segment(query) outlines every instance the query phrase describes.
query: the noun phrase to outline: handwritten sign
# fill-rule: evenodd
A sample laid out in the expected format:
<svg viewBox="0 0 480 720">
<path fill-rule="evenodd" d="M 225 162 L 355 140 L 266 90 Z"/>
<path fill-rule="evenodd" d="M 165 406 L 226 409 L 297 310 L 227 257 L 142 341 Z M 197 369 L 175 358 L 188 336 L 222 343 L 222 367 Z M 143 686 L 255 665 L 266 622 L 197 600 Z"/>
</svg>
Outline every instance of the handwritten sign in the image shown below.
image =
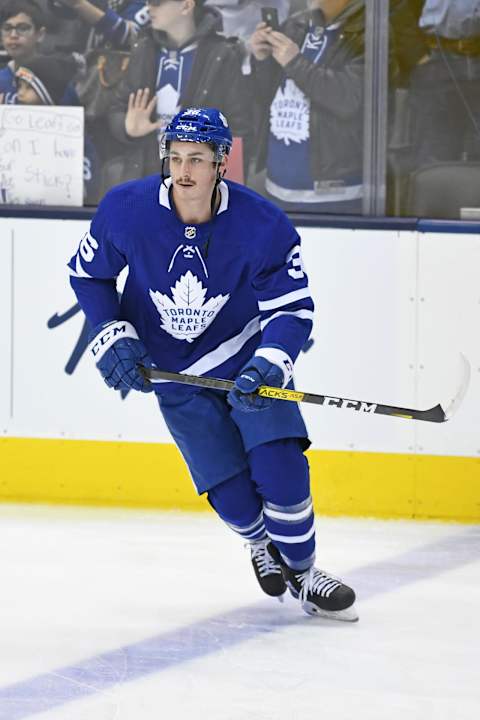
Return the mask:
<svg viewBox="0 0 480 720">
<path fill-rule="evenodd" d="M 0 203 L 50 205 L 79 206 L 83 204 L 84 120 L 84 108 L 7 105 L 0 105 Z"/>
</svg>

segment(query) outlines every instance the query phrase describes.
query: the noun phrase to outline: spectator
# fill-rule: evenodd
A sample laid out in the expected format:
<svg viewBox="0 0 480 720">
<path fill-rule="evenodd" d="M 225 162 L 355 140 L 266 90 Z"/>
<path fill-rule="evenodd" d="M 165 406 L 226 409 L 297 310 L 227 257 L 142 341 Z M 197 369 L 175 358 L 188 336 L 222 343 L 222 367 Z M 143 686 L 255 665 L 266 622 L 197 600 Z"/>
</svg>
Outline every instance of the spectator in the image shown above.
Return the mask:
<svg viewBox="0 0 480 720">
<path fill-rule="evenodd" d="M 56 20 L 64 29 L 65 40 L 59 37 L 57 46 L 67 44 L 70 50 L 74 50 L 83 56 L 83 71 L 78 78 L 77 89 L 81 104 L 84 105 L 87 131 L 98 151 L 98 164 L 102 169 L 109 160 L 122 152 L 122 145 L 112 137 L 108 127 L 107 117 L 114 88 L 118 83 L 128 64 L 130 49 L 136 38 L 139 30 L 149 22 L 148 11 L 144 0 L 48 0 L 50 11 Z M 102 185 L 102 194 L 107 188 Z"/>
<path fill-rule="evenodd" d="M 149 22 L 148 11 L 144 0 L 49 0 L 51 12 L 59 18 L 74 20 L 79 18 L 90 30 L 84 47 L 75 48 L 80 52 L 85 53 L 89 50 L 104 46 L 108 43 L 110 47 L 118 49 L 129 48 L 136 39 L 138 31 Z"/>
<path fill-rule="evenodd" d="M 253 81 L 259 119 L 257 171 L 266 168 L 265 187 L 268 195 L 285 210 L 306 210 L 320 212 L 354 213 L 361 211 L 362 193 L 364 35 L 365 21 L 363 0 L 311 0 L 310 9 L 291 16 L 277 33 L 261 22 L 251 39 Z"/>
<path fill-rule="evenodd" d="M 480 161 L 480 0 L 427 0 L 424 4 L 419 24 L 425 35 L 427 50 L 418 63 L 412 75 L 411 86 L 411 103 L 413 134 L 413 156 L 416 167 L 431 163 L 460 160 Z"/>
<path fill-rule="evenodd" d="M 16 92 L 15 73 L 18 65 L 29 60 L 38 52 L 38 47 L 45 35 L 45 26 L 40 8 L 31 0 L 8 0 L 0 10 L 0 24 L 2 44 L 10 59 L 6 66 L 0 70 L 0 92 L 3 96 L 3 103 L 13 104 L 16 100 Z"/>
<path fill-rule="evenodd" d="M 45 22 L 40 8 L 31 0 L 9 0 L 2 9 L 0 16 L 0 25 L 3 44 L 12 60 L 0 71 L 0 92 L 4 103 L 15 104 L 17 100 L 16 93 L 16 81 L 15 77 L 17 68 L 31 61 L 39 52 L 39 47 L 45 38 Z M 72 83 L 68 83 L 63 96 L 57 104 L 61 105 L 79 105 L 79 100 Z"/>
<path fill-rule="evenodd" d="M 18 67 L 16 71 L 16 79 L 18 87 L 18 104 L 27 105 L 60 105 L 67 87 L 76 71 L 76 65 L 74 61 L 65 57 L 45 56 L 38 55 Z M 85 136 L 84 163 L 84 190 L 86 204 L 95 204 L 98 200 L 99 187 L 96 154 L 93 145 L 87 136 Z"/>
<path fill-rule="evenodd" d="M 261 9 L 266 6 L 276 8 L 281 22 L 285 20 L 289 13 L 290 0 L 206 0 L 205 5 L 215 7 L 221 12 L 223 32 L 226 36 L 230 36 L 234 35 L 240 38 L 243 42 L 247 43 L 261 19 Z"/>
<path fill-rule="evenodd" d="M 211 8 L 205 8 L 202 0 L 152 0 L 148 3 L 151 25 L 138 40 L 133 50 L 126 78 L 119 87 L 110 117 L 110 124 L 114 136 L 124 144 L 126 156 L 111 182 L 157 173 L 159 159 L 158 132 L 168 124 L 179 108 L 197 105 L 217 107 L 228 116 L 234 137 L 247 138 L 251 114 L 250 101 L 247 95 L 245 78 L 242 74 L 243 46 L 236 38 L 226 38 L 219 34 L 219 13 Z"/>
</svg>

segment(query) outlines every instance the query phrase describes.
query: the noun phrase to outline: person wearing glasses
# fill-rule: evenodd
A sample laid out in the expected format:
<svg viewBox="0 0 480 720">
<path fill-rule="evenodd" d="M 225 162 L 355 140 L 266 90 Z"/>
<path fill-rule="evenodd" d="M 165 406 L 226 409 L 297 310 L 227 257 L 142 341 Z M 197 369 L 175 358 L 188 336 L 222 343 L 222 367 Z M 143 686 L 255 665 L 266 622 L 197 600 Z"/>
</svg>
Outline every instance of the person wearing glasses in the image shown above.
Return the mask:
<svg viewBox="0 0 480 720">
<path fill-rule="evenodd" d="M 9 0 L 0 8 L 0 33 L 3 46 L 11 59 L 6 66 L 0 70 L 0 103 L 11 104 L 17 104 L 17 87 L 16 72 L 20 66 L 27 64 L 38 55 L 45 37 L 46 23 L 40 8 L 31 0 Z M 72 82 L 66 86 L 63 96 L 57 104 L 64 106 L 76 106 L 80 104 Z M 71 61 L 71 55 L 66 60 Z"/>
<path fill-rule="evenodd" d="M 119 85 L 109 118 L 111 132 L 125 147 L 125 159 L 118 175 L 112 180 L 112 184 L 157 172 L 160 133 L 181 107 L 200 105 L 217 107 L 229 117 L 233 136 L 243 138 L 244 164 L 247 165 L 245 147 L 248 140 L 251 117 L 250 102 L 246 78 L 241 72 L 246 50 L 237 38 L 227 38 L 221 34 L 221 16 L 217 9 L 204 6 L 204 0 L 149 0 L 148 5 L 150 24 L 135 43 L 124 81 Z"/>
<path fill-rule="evenodd" d="M 38 48 L 45 36 L 45 26 L 40 8 L 30 0 L 9 0 L 0 8 L 0 32 L 1 42 L 10 59 L 6 66 L 0 70 L 0 102 L 14 104 L 16 100 L 16 88 L 15 73 L 19 65 L 31 59 L 38 52 Z"/>
</svg>

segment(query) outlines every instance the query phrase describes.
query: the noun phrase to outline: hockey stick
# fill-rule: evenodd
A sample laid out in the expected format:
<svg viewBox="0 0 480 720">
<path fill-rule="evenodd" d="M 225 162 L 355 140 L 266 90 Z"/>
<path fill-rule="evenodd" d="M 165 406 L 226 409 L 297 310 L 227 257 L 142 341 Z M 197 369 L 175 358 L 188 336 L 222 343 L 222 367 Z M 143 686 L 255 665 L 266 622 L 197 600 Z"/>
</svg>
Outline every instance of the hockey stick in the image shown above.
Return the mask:
<svg viewBox="0 0 480 720">
<path fill-rule="evenodd" d="M 440 404 L 425 410 L 412 409 L 374 403 L 358 400 L 321 395 L 267 386 L 260 386 L 256 392 L 259 396 L 282 400 L 311 403 L 373 414 L 378 414 L 409 419 L 439 423 L 444 422 L 451 418 L 461 404 L 467 390 L 470 378 L 470 366 L 468 361 L 462 353 L 462 379 L 457 392 L 454 398 L 445 409 Z M 142 373 L 149 381 L 168 381 L 202 387 L 228 391 L 234 387 L 234 382 L 229 380 L 170 372 L 152 368 L 139 367 Z"/>
</svg>

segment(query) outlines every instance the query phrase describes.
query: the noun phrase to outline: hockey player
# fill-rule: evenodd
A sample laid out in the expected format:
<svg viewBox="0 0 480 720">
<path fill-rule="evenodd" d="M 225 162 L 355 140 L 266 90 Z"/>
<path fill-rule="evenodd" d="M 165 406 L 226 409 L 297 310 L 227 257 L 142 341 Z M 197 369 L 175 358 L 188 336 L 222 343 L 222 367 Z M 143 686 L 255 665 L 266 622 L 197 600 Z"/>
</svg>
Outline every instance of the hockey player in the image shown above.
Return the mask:
<svg viewBox="0 0 480 720">
<path fill-rule="evenodd" d="M 357 620 L 354 590 L 314 566 L 315 549 L 314 520 L 307 462 L 303 452 L 309 445 L 306 429 L 297 404 L 262 398 L 252 393 L 262 384 L 278 387 L 292 386 L 293 364 L 312 328 L 313 304 L 301 258 L 299 236 L 283 212 L 247 188 L 222 179 L 233 139 L 225 117 L 217 109 L 189 108 L 177 114 L 167 128 L 161 143 L 162 173 L 115 187 L 105 197 L 70 264 L 71 284 L 92 327 L 90 353 L 108 386 L 155 392 L 163 417 L 186 461 L 199 494 L 204 493 L 221 519 L 249 543 L 252 563 L 260 586 L 268 595 L 280 597 L 289 588 L 294 597 L 299 598 L 306 612 L 346 620 Z M 154 364 L 165 370 L 235 379 L 235 386 L 228 396 L 221 392 L 165 382 L 150 384 L 138 368 Z M 129 272 L 122 298 L 118 302 L 115 279 L 127 264 Z"/>
</svg>

